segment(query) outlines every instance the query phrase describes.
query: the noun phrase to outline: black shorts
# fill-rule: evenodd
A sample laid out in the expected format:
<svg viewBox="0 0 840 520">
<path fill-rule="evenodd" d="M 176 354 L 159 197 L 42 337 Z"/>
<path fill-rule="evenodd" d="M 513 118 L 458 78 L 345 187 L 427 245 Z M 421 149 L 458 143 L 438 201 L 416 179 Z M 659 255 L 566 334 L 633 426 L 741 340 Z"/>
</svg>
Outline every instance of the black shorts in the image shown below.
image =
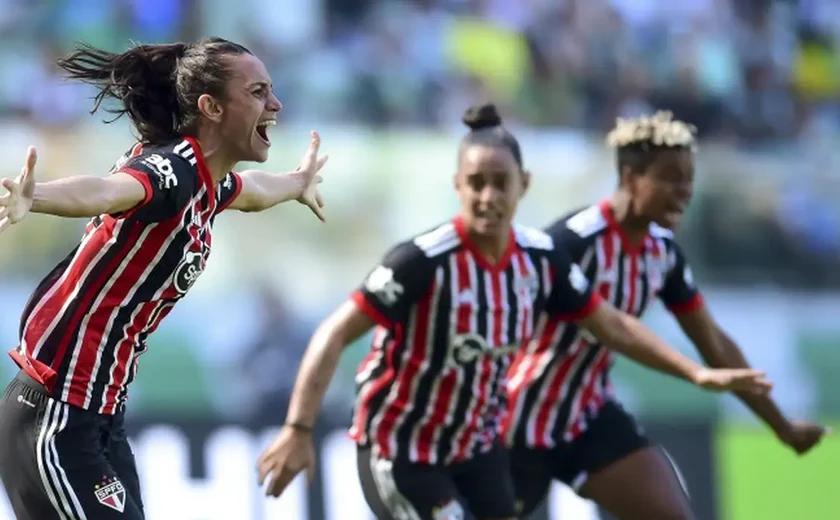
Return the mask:
<svg viewBox="0 0 840 520">
<path fill-rule="evenodd" d="M 378 520 L 462 520 L 468 518 L 483 518 L 500 519 L 515 518 L 515 498 L 508 457 L 505 449 L 497 444 L 490 451 L 478 455 L 467 461 L 447 466 L 437 466 L 382 459 L 375 457 L 369 448 L 358 448 L 358 468 L 361 485 L 366 501 Z"/>
<path fill-rule="evenodd" d="M 144 519 L 140 495 L 140 487 L 134 459 L 123 426 L 123 413 L 107 416 L 65 404 L 48 396 L 44 388 L 22 371 L 6 388 L 0 407 L 0 478 L 10 500 L 12 508 L 18 520 L 140 520 Z"/>
<path fill-rule="evenodd" d="M 592 419 L 583 434 L 571 442 L 559 442 L 550 450 L 529 448 L 524 446 L 513 446 L 510 450 L 512 474 L 522 515 L 526 516 L 535 510 L 547 494 L 552 480 L 557 479 L 578 492 L 590 475 L 633 453 L 650 445 L 650 441 L 643 435 L 635 419 L 616 402 L 608 401 L 601 409 L 596 417 Z"/>
</svg>

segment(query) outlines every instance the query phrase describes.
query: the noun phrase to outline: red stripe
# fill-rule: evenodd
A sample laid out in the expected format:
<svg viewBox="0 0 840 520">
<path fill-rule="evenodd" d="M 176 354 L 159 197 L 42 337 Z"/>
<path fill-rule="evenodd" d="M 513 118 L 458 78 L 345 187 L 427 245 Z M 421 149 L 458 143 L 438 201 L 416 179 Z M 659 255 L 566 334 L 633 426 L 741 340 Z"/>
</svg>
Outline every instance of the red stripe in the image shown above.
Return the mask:
<svg viewBox="0 0 840 520">
<path fill-rule="evenodd" d="M 675 314 L 694 312 L 700 309 L 704 304 L 704 299 L 700 293 L 695 293 L 690 299 L 685 302 L 677 304 L 672 304 L 668 306 L 669 311 Z"/>
<path fill-rule="evenodd" d="M 597 359 L 589 369 L 590 375 L 586 381 L 584 386 L 580 391 L 580 397 L 577 408 L 570 413 L 570 422 L 573 426 L 569 432 L 570 439 L 576 438 L 582 431 L 584 425 L 583 420 L 583 414 L 589 405 L 594 404 L 593 399 L 593 395 L 595 387 L 599 382 L 601 373 L 607 369 L 610 356 L 610 352 L 602 347 L 602 351 Z M 575 396 L 569 396 L 573 399 Z"/>
<path fill-rule="evenodd" d="M 545 399 L 538 403 L 539 407 L 535 422 L 534 435 L 537 447 L 548 448 L 548 443 L 544 440 L 547 434 L 550 426 L 548 422 L 552 411 L 558 403 L 563 386 L 577 357 L 585 346 L 585 340 L 580 339 L 562 362 L 550 383 Z"/>
<path fill-rule="evenodd" d="M 409 349 L 409 357 L 403 364 L 397 374 L 395 382 L 397 389 L 395 397 L 383 411 L 382 419 L 379 423 L 375 436 L 382 457 L 389 458 L 396 454 L 391 453 L 391 437 L 394 433 L 396 421 L 411 405 L 411 398 L 412 384 L 421 371 L 423 363 L 427 355 L 425 351 L 428 337 L 430 330 L 433 326 L 431 311 L 431 304 L 436 288 L 436 283 L 433 284 L 429 291 L 416 305 L 416 317 L 413 337 L 410 343 L 402 346 Z"/>
<path fill-rule="evenodd" d="M 472 409 L 467 415 L 467 426 L 463 431 L 459 442 L 456 441 L 456 460 L 467 459 L 469 446 L 473 444 L 474 438 L 481 430 L 486 407 L 492 388 L 492 378 L 495 368 L 495 364 L 491 357 L 484 356 L 480 363 L 479 382 L 479 393 L 472 405 Z M 493 310 L 492 315 L 493 339 L 493 347 L 504 347 L 501 330 L 504 324 L 504 310 L 502 306 L 502 283 L 501 274 L 493 272 L 491 280 Z"/>
<path fill-rule="evenodd" d="M 628 313 L 635 314 L 635 309 L 637 293 L 637 282 L 639 275 L 639 263 L 637 255 L 630 255 L 630 272 L 628 278 L 629 293 L 627 297 L 625 307 Z"/>
<path fill-rule="evenodd" d="M 388 329 L 395 328 L 396 324 L 379 311 L 375 306 L 368 301 L 364 293 L 361 290 L 357 290 L 350 294 L 350 300 L 354 302 L 359 309 L 361 311 L 377 324 Z"/>
<path fill-rule="evenodd" d="M 457 370 L 454 369 L 443 375 L 439 385 L 437 394 L 429 397 L 434 400 L 429 403 L 432 413 L 418 431 L 417 442 L 418 462 L 430 462 L 433 457 L 433 445 L 434 433 L 444 420 L 448 411 L 451 400 L 454 394 L 455 384 L 457 380 Z M 477 297 L 474 291 L 467 257 L 470 253 L 466 251 L 460 251 L 455 254 L 455 275 L 457 279 L 457 292 L 452 296 L 457 304 L 455 335 L 471 332 L 472 301 L 468 300 L 461 301 L 460 295 L 467 291 L 473 291 L 473 297 Z"/>
<path fill-rule="evenodd" d="M 109 264 L 104 266 L 99 274 L 95 279 L 87 280 L 88 286 L 93 289 L 77 295 L 79 303 L 75 313 L 71 316 L 66 326 L 66 331 L 75 331 L 86 313 L 90 311 L 90 307 L 99 290 L 112 275 L 114 271 L 138 238 L 142 229 L 138 224 L 124 231 L 119 232 L 128 234 L 126 238 L 116 239 L 123 242 L 122 247 L 113 257 Z M 108 223 L 104 222 L 97 230 L 97 235 L 104 237 L 98 241 L 90 240 L 82 256 L 78 257 L 74 267 L 74 272 L 67 278 L 67 282 L 55 295 L 60 297 L 54 299 L 59 308 L 68 299 L 71 288 L 80 278 L 82 269 L 89 264 L 109 239 L 112 231 Z M 73 334 L 65 333 L 59 340 L 55 354 L 50 365 L 52 369 L 58 371 L 65 359 L 70 340 Z M 84 398 L 79 402 L 78 395 L 73 395 L 68 402 L 77 406 L 83 406 Z M 45 305 L 40 314 L 46 316 L 55 316 Z M 108 229 L 108 233 L 99 233 L 99 229 Z M 83 348 L 80 357 L 80 362 L 83 355 L 87 349 Z M 86 373 L 79 377 L 90 377 L 90 373 Z M 77 374 L 67 374 L 75 379 Z M 92 268 L 96 270 L 99 265 Z M 99 264 L 104 261 L 100 259 Z"/>
<path fill-rule="evenodd" d="M 91 306 L 86 314 L 91 315 L 84 330 L 79 331 L 79 353 L 78 360 L 72 372 L 68 374 L 70 381 L 68 403 L 84 407 L 89 383 L 103 380 L 94 372 L 99 346 L 103 344 L 103 335 L 113 317 L 114 309 L 120 307 L 128 294 L 137 285 L 143 283 L 144 272 L 150 264 L 155 263 L 155 258 L 167 241 L 179 228 L 185 212 L 191 207 L 187 206 L 180 212 L 178 217 L 165 223 L 159 223 L 146 235 L 141 247 L 136 248 L 131 257 L 127 256 L 141 235 L 145 228 L 135 224 L 130 230 L 131 236 L 128 240 L 124 253 L 116 256 L 111 266 L 103 272 L 103 276 L 96 286 L 106 283 L 113 276 L 118 276 L 111 288 L 96 308 L 92 308 L 96 291 L 89 292 L 90 303 L 83 303 L 84 308 Z M 120 373 L 124 375 L 126 367 L 120 365 L 128 362 L 130 357 L 114 360 Z M 77 313 L 70 330 L 74 330 L 83 322 L 84 316 Z M 123 337 L 124 331 L 119 327 L 111 333 Z M 126 267 L 118 275 L 116 271 L 124 262 Z M 106 367 L 100 366 L 99 370 L 112 370 L 110 365 Z M 168 285 L 171 281 L 167 279 L 164 283 Z M 127 222 L 123 226 L 132 225 Z M 127 307 L 135 306 L 128 303 Z"/>
</svg>

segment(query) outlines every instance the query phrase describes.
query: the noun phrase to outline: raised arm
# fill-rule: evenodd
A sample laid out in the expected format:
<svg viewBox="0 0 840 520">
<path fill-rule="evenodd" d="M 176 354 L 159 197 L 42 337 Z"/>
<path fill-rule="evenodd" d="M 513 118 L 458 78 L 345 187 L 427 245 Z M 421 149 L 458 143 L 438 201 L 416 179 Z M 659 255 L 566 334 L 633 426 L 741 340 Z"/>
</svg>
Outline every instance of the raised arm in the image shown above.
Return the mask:
<svg viewBox="0 0 840 520">
<path fill-rule="evenodd" d="M 670 346 L 651 331 L 635 317 L 620 311 L 599 297 L 580 268 L 570 260 L 561 248 L 555 259 L 555 271 L 558 275 L 552 293 L 549 310 L 562 319 L 576 322 L 588 330 L 607 347 L 615 350 L 649 367 L 681 378 L 711 390 L 743 390 L 759 392 L 765 392 L 770 388 L 762 373 L 751 369 L 711 370 L 700 365 Z"/>
</svg>

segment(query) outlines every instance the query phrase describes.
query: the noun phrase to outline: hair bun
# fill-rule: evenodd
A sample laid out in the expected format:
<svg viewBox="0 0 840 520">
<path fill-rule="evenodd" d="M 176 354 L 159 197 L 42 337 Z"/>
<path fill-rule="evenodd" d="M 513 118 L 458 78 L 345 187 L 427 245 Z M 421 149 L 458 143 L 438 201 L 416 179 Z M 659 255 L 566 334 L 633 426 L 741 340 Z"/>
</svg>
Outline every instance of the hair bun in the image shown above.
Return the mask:
<svg viewBox="0 0 840 520">
<path fill-rule="evenodd" d="M 498 127 L 502 125 L 502 119 L 498 112 L 497 107 L 491 103 L 484 103 L 486 104 L 472 106 L 466 110 L 462 118 L 462 122 L 474 131 L 489 128 Z"/>
</svg>

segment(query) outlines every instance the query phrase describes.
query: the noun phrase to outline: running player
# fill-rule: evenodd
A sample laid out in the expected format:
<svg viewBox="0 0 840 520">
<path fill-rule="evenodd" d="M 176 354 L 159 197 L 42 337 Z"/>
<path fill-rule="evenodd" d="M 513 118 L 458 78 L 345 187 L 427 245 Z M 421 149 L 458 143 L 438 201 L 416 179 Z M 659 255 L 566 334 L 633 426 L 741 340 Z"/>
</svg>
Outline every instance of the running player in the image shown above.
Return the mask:
<svg viewBox="0 0 840 520">
<path fill-rule="evenodd" d="M 143 510 L 134 458 L 122 427 L 128 386 L 136 374 L 138 357 L 146 351 L 146 339 L 199 277 L 210 254 L 213 219 L 227 208 L 254 212 L 288 200 L 300 200 L 323 218 L 315 184 L 326 157 L 318 158 L 319 136 L 315 134 L 298 170 L 284 176 L 253 169 L 236 174 L 231 170 L 240 161 L 265 162 L 270 144 L 266 131 L 281 108 L 264 65 L 243 46 L 216 38 L 192 44 L 144 45 L 118 55 L 85 46 L 58 63 L 71 77 L 93 83 L 99 90 L 94 111 L 105 98 L 114 98 L 122 104 L 117 114 L 128 114 L 142 141 L 131 148 L 108 177 L 78 176 L 45 183 L 35 182 L 35 151 L 31 147 L 20 177 L 1 181 L 9 193 L 0 197 L 0 231 L 21 221 L 30 211 L 66 217 L 91 217 L 80 243 L 38 286 L 21 316 L 21 345 L 10 353 L 21 370 L 8 387 L 0 407 L 0 475 L 18 520 L 80 519 L 143 519 Z"/>
<path fill-rule="evenodd" d="M 508 374 L 511 413 L 503 423 L 503 436 L 510 447 L 514 478 L 524 517 L 531 513 L 545 496 L 552 479 L 558 479 L 623 520 L 642 518 L 649 520 L 694 518 L 679 479 L 664 453 L 652 447 L 630 415 L 616 402 L 608 376 L 613 356 L 608 343 L 592 337 L 578 325 L 549 318 L 549 323 L 516 358 Z M 670 113 L 660 112 L 651 117 L 619 122 L 606 141 L 617 150 L 619 189 L 610 199 L 570 214 L 547 228 L 548 234 L 568 252 L 600 295 L 619 309 L 639 317 L 656 296 L 674 313 L 680 325 L 711 367 L 748 367 L 747 363 L 735 343 L 720 329 L 705 307 L 689 267 L 670 230 L 677 226 L 692 194 L 694 129 L 683 122 L 672 120 Z M 768 395 L 742 392 L 737 395 L 772 428 L 779 438 L 800 454 L 809 451 L 825 433 L 821 426 L 786 419 Z"/>
<path fill-rule="evenodd" d="M 468 109 L 463 121 L 471 128 L 459 147 L 459 167 L 453 181 L 462 206 L 456 218 L 393 248 L 349 300 L 324 321 L 314 335 L 303 359 L 284 428 L 258 461 L 261 482 L 271 474 L 266 492 L 277 497 L 299 471 L 315 467 L 311 435 L 320 403 L 344 348 L 375 326 L 373 348 L 357 373 L 358 393 L 351 435 L 358 445 L 358 470 L 366 500 L 379 519 L 461 519 L 465 507 L 482 520 L 515 518 L 515 502 L 506 453 L 497 441 L 498 424 L 505 409 L 503 379 L 513 353 L 531 333 L 544 327 L 547 320 L 533 321 L 542 311 L 571 320 L 578 320 L 600 337 L 662 369 L 717 388 L 764 388 L 762 376 L 752 370 L 708 372 L 670 348 L 632 317 L 606 305 L 563 251 L 556 249 L 551 238 L 538 230 L 512 225 L 512 217 L 529 181 L 517 140 L 503 128 L 494 105 Z"/>
</svg>

